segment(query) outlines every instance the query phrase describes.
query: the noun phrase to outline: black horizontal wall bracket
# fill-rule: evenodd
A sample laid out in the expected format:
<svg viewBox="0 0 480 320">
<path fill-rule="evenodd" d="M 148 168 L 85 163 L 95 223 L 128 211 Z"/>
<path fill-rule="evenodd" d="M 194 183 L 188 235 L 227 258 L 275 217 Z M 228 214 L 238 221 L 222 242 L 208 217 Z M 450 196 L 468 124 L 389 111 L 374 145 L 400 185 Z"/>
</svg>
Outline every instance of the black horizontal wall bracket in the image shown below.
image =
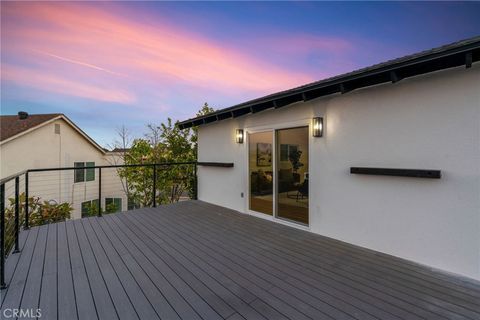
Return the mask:
<svg viewBox="0 0 480 320">
<path fill-rule="evenodd" d="M 198 162 L 197 165 L 201 166 L 218 167 L 234 167 L 234 164 L 232 163 L 213 162 Z"/>
<path fill-rule="evenodd" d="M 441 170 L 421 169 L 406 169 L 384 168 L 357 167 L 350 167 L 350 173 L 353 174 L 378 175 L 389 176 L 412 177 L 420 178 L 439 179 L 441 178 Z"/>
</svg>

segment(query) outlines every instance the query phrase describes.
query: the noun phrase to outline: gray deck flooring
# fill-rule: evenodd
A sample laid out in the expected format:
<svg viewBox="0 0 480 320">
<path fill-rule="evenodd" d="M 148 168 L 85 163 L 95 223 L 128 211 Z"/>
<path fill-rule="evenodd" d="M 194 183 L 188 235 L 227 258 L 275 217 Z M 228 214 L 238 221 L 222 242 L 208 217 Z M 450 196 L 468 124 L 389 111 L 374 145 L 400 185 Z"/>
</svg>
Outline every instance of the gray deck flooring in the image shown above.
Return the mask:
<svg viewBox="0 0 480 320">
<path fill-rule="evenodd" d="M 198 201 L 188 201 L 172 205 L 89 218 L 37 227 L 20 233 L 21 253 L 12 255 L 7 259 L 6 278 L 9 286 L 1 295 L 2 308 L 41 308 L 42 319 L 148 319 L 230 319 L 461 319 L 480 319 L 480 284 L 475 281 L 432 270 L 414 263 L 278 224 L 238 213 L 231 210 Z"/>
</svg>

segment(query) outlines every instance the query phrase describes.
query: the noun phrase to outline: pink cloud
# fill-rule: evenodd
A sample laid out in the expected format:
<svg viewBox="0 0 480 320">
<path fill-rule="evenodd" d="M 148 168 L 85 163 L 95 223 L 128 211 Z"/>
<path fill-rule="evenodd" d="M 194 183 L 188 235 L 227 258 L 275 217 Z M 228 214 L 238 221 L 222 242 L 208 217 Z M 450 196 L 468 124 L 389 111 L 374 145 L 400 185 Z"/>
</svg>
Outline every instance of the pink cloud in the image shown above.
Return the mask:
<svg viewBox="0 0 480 320">
<path fill-rule="evenodd" d="M 110 88 L 102 88 L 73 80 L 69 80 L 64 77 L 60 77 L 50 74 L 46 74 L 41 71 L 37 71 L 32 69 L 4 64 L 2 66 L 2 78 L 13 83 L 49 92 L 86 98 L 101 101 L 128 104 L 135 102 L 137 100 L 130 93 Z"/>
<path fill-rule="evenodd" d="M 135 91 L 139 85 L 164 86 L 178 85 L 201 89 L 217 88 L 219 92 L 230 93 L 247 92 L 251 94 L 268 93 L 300 85 L 316 79 L 300 71 L 289 71 L 196 34 L 179 29 L 161 21 L 151 24 L 125 19 L 120 15 L 93 7 L 84 3 L 77 4 L 45 3 L 2 3 L 2 12 L 15 26 L 11 26 L 5 30 L 6 53 L 22 59 L 25 63 L 23 69 L 11 68 L 7 79 L 22 82 L 22 78 L 16 72 L 27 74 L 29 68 L 34 69 L 28 75 L 41 73 L 33 77 L 36 81 L 24 78 L 23 82 L 28 85 L 73 95 L 102 100 L 130 102 L 134 101 Z M 295 46 L 300 48 L 316 46 L 333 49 L 339 48 L 344 44 L 326 40 L 315 44 L 315 39 L 297 39 Z M 116 89 L 101 87 L 105 82 Z M 47 84 L 55 86 L 51 90 Z M 104 93 L 108 98 L 102 97 Z"/>
</svg>

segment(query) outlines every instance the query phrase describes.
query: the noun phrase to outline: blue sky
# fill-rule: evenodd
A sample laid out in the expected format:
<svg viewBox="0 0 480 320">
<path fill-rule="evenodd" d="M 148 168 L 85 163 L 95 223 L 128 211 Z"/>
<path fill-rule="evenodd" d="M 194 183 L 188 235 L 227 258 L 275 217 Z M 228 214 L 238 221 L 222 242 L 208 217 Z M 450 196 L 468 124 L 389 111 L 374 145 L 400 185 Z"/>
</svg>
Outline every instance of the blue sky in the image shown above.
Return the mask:
<svg viewBox="0 0 480 320">
<path fill-rule="evenodd" d="M 20 110 L 36 113 L 64 113 L 103 146 L 115 140 L 115 129 L 125 124 L 134 136 L 142 137 L 147 123 L 161 123 L 168 117 L 178 120 L 192 117 L 205 101 L 215 108 L 222 108 L 254 98 L 401 56 L 452 42 L 480 34 L 480 3 L 470 2 L 182 2 L 32 3 L 2 2 L 1 114 L 13 114 Z"/>
</svg>

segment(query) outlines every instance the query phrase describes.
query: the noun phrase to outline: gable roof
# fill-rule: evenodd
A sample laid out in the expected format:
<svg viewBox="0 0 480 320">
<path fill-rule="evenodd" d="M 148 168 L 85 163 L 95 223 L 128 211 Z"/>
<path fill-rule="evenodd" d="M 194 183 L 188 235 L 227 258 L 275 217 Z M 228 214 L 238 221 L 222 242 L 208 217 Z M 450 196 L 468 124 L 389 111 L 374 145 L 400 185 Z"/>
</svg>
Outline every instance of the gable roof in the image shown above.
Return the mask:
<svg viewBox="0 0 480 320">
<path fill-rule="evenodd" d="M 30 115 L 25 119 L 20 119 L 18 115 L 4 115 L 0 116 L 0 141 L 4 141 L 23 132 L 38 126 L 45 122 L 55 118 L 62 114 L 54 113 L 56 114 L 40 114 Z"/>
<path fill-rule="evenodd" d="M 206 115 L 193 118 L 180 122 L 176 125 L 181 129 L 184 129 L 224 120 L 258 112 L 269 109 L 277 109 L 301 101 L 308 101 L 320 97 L 336 93 L 346 93 L 356 89 L 389 82 L 394 83 L 406 78 L 435 71 L 465 65 L 468 69 L 475 62 L 480 60 L 480 36 L 464 40 L 381 63 L 340 75 L 307 84 L 302 86 L 272 94 L 229 107 Z"/>
<path fill-rule="evenodd" d="M 26 119 L 20 119 L 18 115 L 0 115 L 0 144 L 3 144 L 15 139 L 59 119 L 63 120 L 82 136 L 91 144 L 104 154 L 105 150 L 82 130 L 67 117 L 61 113 L 54 113 L 52 114 L 29 114 Z"/>
</svg>

